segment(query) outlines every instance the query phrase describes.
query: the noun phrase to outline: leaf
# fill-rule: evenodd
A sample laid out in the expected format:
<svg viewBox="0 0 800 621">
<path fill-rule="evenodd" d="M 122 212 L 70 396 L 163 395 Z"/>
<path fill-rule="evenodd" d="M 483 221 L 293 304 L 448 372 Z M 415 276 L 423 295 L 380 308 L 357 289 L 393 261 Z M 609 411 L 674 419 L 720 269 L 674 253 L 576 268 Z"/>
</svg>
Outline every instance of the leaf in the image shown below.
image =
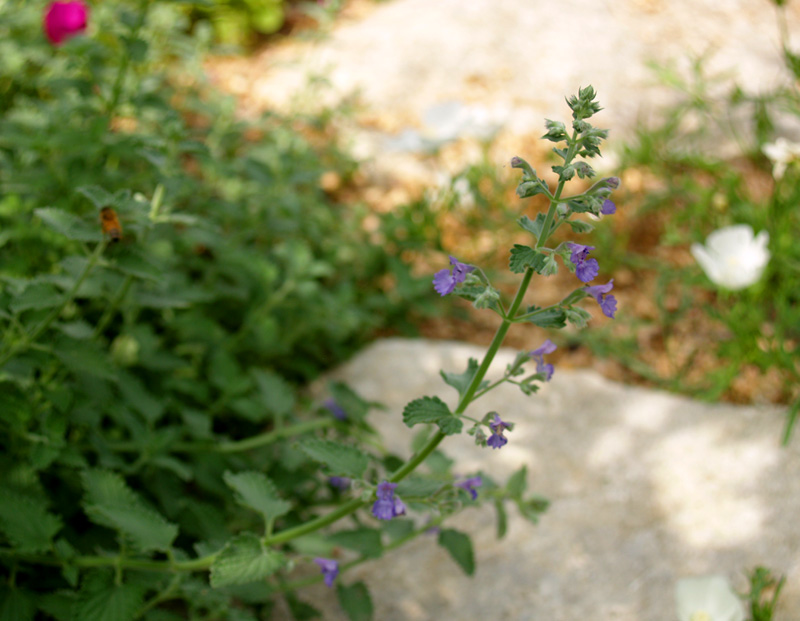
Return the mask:
<svg viewBox="0 0 800 621">
<path fill-rule="evenodd" d="M 475 564 L 472 544 L 469 536 L 453 529 L 443 529 L 440 533 L 438 539 L 438 543 L 448 551 L 453 559 L 462 569 L 468 575 L 473 575 L 475 570 Z"/>
<path fill-rule="evenodd" d="M 374 610 L 371 598 L 368 589 L 362 580 L 352 585 L 348 586 L 337 584 L 337 595 L 340 605 L 347 615 L 350 621 L 369 621 L 373 618 Z"/>
<path fill-rule="evenodd" d="M 339 443 L 315 438 L 311 438 L 299 444 L 300 448 L 311 458 L 325 465 L 331 474 L 356 478 L 361 478 L 369 463 L 369 457 L 357 448 L 343 445 Z"/>
<path fill-rule="evenodd" d="M 53 344 L 54 353 L 70 371 L 80 374 L 86 374 L 105 379 L 115 380 L 115 368 L 111 363 L 106 352 L 101 349 L 96 343 L 84 340 L 76 340 L 63 336 Z"/>
<path fill-rule="evenodd" d="M 9 306 L 10 309 L 15 315 L 26 310 L 33 309 L 37 309 L 50 308 L 58 306 L 64 301 L 64 294 L 49 283 L 39 282 L 33 282 L 21 293 L 15 296 Z"/>
<path fill-rule="evenodd" d="M 494 503 L 497 515 L 497 540 L 501 539 L 507 534 L 507 513 L 504 504 L 501 500 L 497 499 Z"/>
<path fill-rule="evenodd" d="M 527 319 L 528 322 L 543 328 L 563 328 L 566 324 L 567 312 L 563 309 L 559 307 L 552 307 L 546 309 Z M 530 307 L 527 312 L 532 312 L 539 309 L 534 307 Z"/>
<path fill-rule="evenodd" d="M 73 240 L 88 242 L 91 241 L 102 241 L 102 235 L 99 220 L 95 223 L 91 224 L 85 220 L 63 210 L 50 207 L 40 208 L 34 210 L 35 214 L 51 229 Z"/>
<path fill-rule="evenodd" d="M 236 492 L 236 500 L 239 504 L 253 509 L 262 514 L 266 523 L 268 523 L 279 517 L 288 513 L 291 508 L 291 503 L 280 498 L 273 482 L 262 473 L 254 471 L 249 471 L 237 473 L 226 471 L 223 476 L 225 483 Z"/>
<path fill-rule="evenodd" d="M 447 373 L 440 370 L 440 374 L 446 383 L 456 389 L 462 398 L 475 375 L 479 367 L 478 363 L 476 359 L 470 358 L 465 372 L 460 374 L 454 373 Z M 489 381 L 482 381 L 477 390 L 479 390 L 489 385 Z"/>
<path fill-rule="evenodd" d="M 114 584 L 112 572 L 96 571 L 88 574 L 84 580 L 78 600 L 73 609 L 73 618 L 83 621 L 129 621 L 135 619 L 142 604 L 145 586 L 136 584 Z"/>
<path fill-rule="evenodd" d="M 357 552 L 368 558 L 377 558 L 381 556 L 383 549 L 379 530 L 365 527 L 347 531 L 339 531 L 328 536 L 328 540 L 334 544 Z"/>
<path fill-rule="evenodd" d="M 537 241 L 541 236 L 545 218 L 545 214 L 539 213 L 533 221 L 527 216 L 522 216 L 517 222 L 523 229 L 533 234 Z"/>
<path fill-rule="evenodd" d="M 166 407 L 164 403 L 160 401 L 151 393 L 147 390 L 142 382 L 136 376 L 126 373 L 121 373 L 118 379 L 118 385 L 124 399 L 124 402 L 140 413 L 151 424 L 156 423 L 164 414 Z"/>
<path fill-rule="evenodd" d="M 592 224 L 578 220 L 568 220 L 567 223 L 572 229 L 576 233 L 588 233 L 594 230 L 595 227 Z"/>
<path fill-rule="evenodd" d="M 259 538 L 251 533 L 245 533 L 230 540 L 225 547 L 215 559 L 210 570 L 210 583 L 213 588 L 247 583 L 261 580 L 277 571 L 287 563 L 284 555 L 263 545 Z"/>
<path fill-rule="evenodd" d="M 509 496 L 513 498 L 520 498 L 526 489 L 527 487 L 527 466 L 523 466 L 511 476 L 507 482 L 506 486 L 506 490 Z"/>
<path fill-rule="evenodd" d="M 136 549 L 143 552 L 155 550 L 162 551 L 167 551 L 178 534 L 178 527 L 153 510 L 143 506 L 89 506 L 85 507 L 86 514 L 96 523 L 107 525 L 124 534 Z"/>
<path fill-rule="evenodd" d="M 463 426 L 463 422 L 451 412 L 448 407 L 442 400 L 437 397 L 422 397 L 411 402 L 406 405 L 403 412 L 403 420 L 407 426 L 412 427 L 417 424 L 424 423 L 436 423 L 439 427 L 441 431 L 447 435 L 452 435 L 460 432 Z"/>
<path fill-rule="evenodd" d="M 34 617 L 36 610 L 36 606 L 33 596 L 28 591 L 3 585 L 0 588 L 0 621 L 31 621 Z"/>
<path fill-rule="evenodd" d="M 26 553 L 34 553 L 47 551 L 51 548 L 53 536 L 62 528 L 62 523 L 59 517 L 48 512 L 44 501 L 36 500 L 12 489 L 0 489 L 0 529 L 13 544 L 18 551 Z"/>
<path fill-rule="evenodd" d="M 528 267 L 532 268 L 537 272 L 541 270 L 544 265 L 546 255 L 527 246 L 515 244 L 511 250 L 511 255 L 509 263 L 509 269 L 514 273 L 524 273 Z"/>
<path fill-rule="evenodd" d="M 274 372 L 260 369 L 252 369 L 250 373 L 253 378 L 260 393 L 260 400 L 266 409 L 265 414 L 271 413 L 277 416 L 283 416 L 289 413 L 294 408 L 295 402 L 295 392 L 291 385 L 283 378 Z"/>
<path fill-rule="evenodd" d="M 147 506 L 137 494 L 129 488 L 122 477 L 116 473 L 103 470 L 84 470 L 81 475 L 85 492 L 83 504 L 87 516 L 95 523 L 121 532 L 141 551 L 148 551 L 152 550 L 167 551 L 178 533 L 178 527 L 168 521 L 154 510 Z"/>
<path fill-rule="evenodd" d="M 591 314 L 587 311 L 581 308 L 575 307 L 566 308 L 565 314 L 566 318 L 570 323 L 578 328 L 582 328 L 586 326 L 588 322 L 591 318 Z"/>
<path fill-rule="evenodd" d="M 114 196 L 100 186 L 83 186 L 76 188 L 76 191 L 90 200 L 98 210 L 105 206 L 113 205 L 114 201 Z"/>
<path fill-rule="evenodd" d="M 376 405 L 363 399 L 348 386 L 341 382 L 332 382 L 328 385 L 328 389 L 333 399 L 345 412 L 349 420 L 360 421 L 364 420 L 370 408 Z"/>
</svg>

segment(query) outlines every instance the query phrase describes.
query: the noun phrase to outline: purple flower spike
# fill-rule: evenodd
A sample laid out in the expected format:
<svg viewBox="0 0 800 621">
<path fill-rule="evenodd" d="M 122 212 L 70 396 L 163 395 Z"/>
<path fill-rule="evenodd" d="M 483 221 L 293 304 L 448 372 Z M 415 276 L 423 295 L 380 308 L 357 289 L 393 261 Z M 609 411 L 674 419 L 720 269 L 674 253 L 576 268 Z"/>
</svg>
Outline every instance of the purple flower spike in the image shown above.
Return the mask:
<svg viewBox="0 0 800 621">
<path fill-rule="evenodd" d="M 617 303 L 616 298 L 612 295 L 607 295 L 613 288 L 613 278 L 606 285 L 587 286 L 584 290 L 595 299 L 600 306 L 603 313 L 610 318 L 614 318 L 614 314 L 617 309 Z"/>
<path fill-rule="evenodd" d="M 507 444 L 508 440 L 503 436 L 503 431 L 511 426 L 500 419 L 499 415 L 495 413 L 493 421 L 489 423 L 492 434 L 487 441 L 487 444 L 494 449 L 498 449 Z"/>
<path fill-rule="evenodd" d="M 329 398 L 322 404 L 324 408 L 330 411 L 330 412 L 337 420 L 344 421 L 347 419 L 346 413 L 342 407 L 333 399 Z"/>
<path fill-rule="evenodd" d="M 589 252 L 595 248 L 569 242 L 567 244 L 571 251 L 570 261 L 575 265 L 577 277 L 583 282 L 589 282 L 595 278 L 599 272 L 599 265 L 596 259 L 587 259 Z"/>
<path fill-rule="evenodd" d="M 530 352 L 530 356 L 536 360 L 537 364 L 536 368 L 537 372 L 545 376 L 545 381 L 549 381 L 552 377 L 554 372 L 554 366 L 548 363 L 544 363 L 543 357 L 545 354 L 549 354 L 555 351 L 558 347 L 548 338 L 540 347 Z"/>
<path fill-rule="evenodd" d="M 384 481 L 378 485 L 376 492 L 377 499 L 373 505 L 372 509 L 372 513 L 375 518 L 382 520 L 389 520 L 399 515 L 404 515 L 406 511 L 405 505 L 399 498 L 394 496 L 394 491 L 398 484 Z"/>
<path fill-rule="evenodd" d="M 467 479 L 461 482 L 455 484 L 455 486 L 463 489 L 469 492 L 473 500 L 477 499 L 478 494 L 475 488 L 482 486 L 482 480 L 480 476 L 476 476 Z"/>
<path fill-rule="evenodd" d="M 333 583 L 339 572 L 339 566 L 337 561 L 331 559 L 319 558 L 320 557 L 314 559 L 314 561 L 320 568 L 323 575 L 326 586 L 332 587 Z"/>
<path fill-rule="evenodd" d="M 452 270 L 445 269 L 441 270 L 435 274 L 433 281 L 435 290 L 442 296 L 447 295 L 453 291 L 457 285 L 463 282 L 469 272 L 473 271 L 476 267 L 460 262 L 452 256 L 449 256 Z"/>
<path fill-rule="evenodd" d="M 605 199 L 602 205 L 601 210 L 601 214 L 606 215 L 610 215 L 616 213 L 616 207 L 615 203 L 608 199 Z"/>
</svg>

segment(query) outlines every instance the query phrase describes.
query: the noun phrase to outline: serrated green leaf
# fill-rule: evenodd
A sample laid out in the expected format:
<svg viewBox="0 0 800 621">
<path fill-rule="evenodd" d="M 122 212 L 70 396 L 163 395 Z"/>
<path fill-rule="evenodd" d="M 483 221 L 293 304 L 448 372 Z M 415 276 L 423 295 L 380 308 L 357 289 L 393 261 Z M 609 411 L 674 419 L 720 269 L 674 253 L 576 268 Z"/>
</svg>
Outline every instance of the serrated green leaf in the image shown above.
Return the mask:
<svg viewBox="0 0 800 621">
<path fill-rule="evenodd" d="M 509 496 L 513 498 L 520 498 L 526 489 L 527 487 L 527 466 L 523 466 L 515 472 L 509 479 L 506 485 L 506 490 Z"/>
<path fill-rule="evenodd" d="M 567 315 L 565 310 L 559 307 L 551 307 L 543 310 L 527 319 L 528 322 L 543 328 L 563 328 L 566 324 L 566 319 Z M 531 312 L 539 309 L 531 308 L 527 312 Z"/>
<path fill-rule="evenodd" d="M 554 254 L 546 255 L 544 263 L 538 271 L 541 275 L 546 276 L 555 275 L 558 271 L 558 267 Z"/>
<path fill-rule="evenodd" d="M 265 408 L 265 415 L 271 413 L 276 416 L 283 416 L 291 412 L 295 405 L 295 395 L 294 390 L 291 385 L 287 381 L 277 374 L 271 371 L 258 369 L 253 369 L 249 372 L 255 381 L 260 394 L 260 400 Z"/>
<path fill-rule="evenodd" d="M 63 525 L 60 518 L 48 512 L 45 503 L 11 489 L 0 489 L 0 529 L 20 552 L 29 553 L 45 552 L 51 548 L 53 538 Z"/>
<path fill-rule="evenodd" d="M 565 314 L 566 318 L 570 323 L 578 328 L 584 328 L 591 318 L 591 314 L 587 311 L 581 308 L 571 307 L 565 310 Z"/>
<path fill-rule="evenodd" d="M 101 349 L 97 343 L 91 341 L 70 339 L 69 337 L 63 336 L 56 341 L 53 347 L 55 355 L 59 358 L 68 369 L 76 373 L 92 375 L 104 379 L 115 380 L 115 370 L 106 352 Z"/>
<path fill-rule="evenodd" d="M 111 572 L 91 572 L 85 578 L 77 601 L 73 610 L 73 618 L 83 621 L 129 621 L 135 619 L 142 604 L 145 587 L 141 585 L 124 583 L 119 585 L 115 584 Z"/>
<path fill-rule="evenodd" d="M 520 499 L 516 500 L 516 503 L 521 515 L 533 524 L 537 524 L 542 513 L 546 511 L 550 504 L 549 500 L 539 496 L 535 496 L 527 499 Z"/>
<path fill-rule="evenodd" d="M 300 448 L 311 458 L 325 465 L 329 472 L 334 475 L 344 476 L 361 479 L 369 463 L 369 456 L 355 447 L 343 445 L 337 442 L 315 438 L 311 438 L 300 443 Z"/>
<path fill-rule="evenodd" d="M 226 471 L 223 477 L 226 484 L 236 492 L 236 499 L 238 503 L 253 509 L 263 514 L 264 520 L 268 523 L 289 512 L 291 508 L 291 503 L 280 498 L 274 483 L 262 473 L 253 471 L 234 473 Z"/>
<path fill-rule="evenodd" d="M 126 536 L 139 551 L 157 550 L 162 551 L 168 550 L 178 533 L 178 527 L 168 521 L 154 510 L 147 506 L 141 498 L 129 488 L 122 477 L 116 473 L 103 470 L 84 470 L 81 475 L 85 492 L 83 505 L 87 516 L 95 523 L 116 530 Z"/>
<path fill-rule="evenodd" d="M 16 315 L 26 310 L 35 309 L 52 308 L 60 305 L 64 300 L 64 294 L 51 284 L 42 282 L 35 282 L 27 286 L 23 292 L 15 296 L 9 305 L 10 310 Z"/>
<path fill-rule="evenodd" d="M 403 418 L 404 422 L 407 426 L 412 427 L 417 424 L 426 423 L 434 423 L 438 425 L 441 431 L 447 435 L 451 435 L 460 432 L 463 426 L 462 421 L 451 412 L 448 407 L 442 400 L 437 397 L 422 397 L 411 402 L 406 405 L 403 412 Z"/>
<path fill-rule="evenodd" d="M 170 523 L 162 516 L 154 511 L 143 506 L 101 506 L 87 505 L 85 509 L 86 513 L 93 522 L 106 525 L 122 533 L 137 550 L 144 552 L 156 550 L 161 551 L 167 551 L 178 534 L 178 527 L 174 524 Z"/>
<path fill-rule="evenodd" d="M 538 272 L 543 267 L 546 256 L 544 253 L 537 251 L 530 247 L 518 244 L 515 244 L 511 250 L 511 254 L 509 264 L 509 269 L 514 273 L 524 273 L 528 267 L 532 268 Z"/>
<path fill-rule="evenodd" d="M 47 207 L 45 208 L 39 208 L 34 210 L 35 214 L 51 229 L 71 239 L 79 241 L 101 241 L 102 237 L 99 220 L 91 224 L 85 220 L 61 209 Z"/>
<path fill-rule="evenodd" d="M 446 383 L 457 390 L 462 397 L 469 386 L 479 367 L 479 365 L 476 359 L 470 358 L 468 362 L 467 369 L 462 374 L 452 373 L 447 373 L 440 370 L 440 374 Z M 489 381 L 482 381 L 478 389 L 479 390 L 489 385 Z"/>
<path fill-rule="evenodd" d="M 364 420 L 370 408 L 376 405 L 363 399 L 348 386 L 341 382 L 332 382 L 328 385 L 328 389 L 335 402 L 343 409 L 347 416 L 348 420 L 359 421 Z"/>
<path fill-rule="evenodd" d="M 518 220 L 518 224 L 525 230 L 533 234 L 537 241 L 541 236 L 544 223 L 546 218 L 544 214 L 539 213 L 533 221 L 527 215 L 523 216 Z"/>
<path fill-rule="evenodd" d="M 567 223 L 572 229 L 576 233 L 588 233 L 593 231 L 595 227 L 592 224 L 578 220 L 568 220 Z"/>
<path fill-rule="evenodd" d="M 36 610 L 35 600 L 32 594 L 25 590 L 18 588 L 11 588 L 4 585 L 0 585 L 0 621 L 31 621 L 34 617 Z"/>
<path fill-rule="evenodd" d="M 352 530 L 344 531 L 339 531 L 328 536 L 328 540 L 333 544 L 355 551 L 368 558 L 377 558 L 381 556 L 383 549 L 379 530 L 365 527 Z"/>
<path fill-rule="evenodd" d="M 76 191 L 90 200 L 98 210 L 105 206 L 113 205 L 114 201 L 114 196 L 100 186 L 92 185 L 94 186 L 83 186 L 76 188 Z"/>
<path fill-rule="evenodd" d="M 360 581 L 352 585 L 348 586 L 337 584 L 337 594 L 340 605 L 347 615 L 350 621 L 369 621 L 373 618 L 374 610 L 371 598 L 368 590 L 364 582 Z"/>
<path fill-rule="evenodd" d="M 473 575 L 475 570 L 475 564 L 472 544 L 469 536 L 453 529 L 443 529 L 440 533 L 438 539 L 438 543 L 448 551 L 453 559 L 462 569 L 468 575 Z"/>
<path fill-rule="evenodd" d="M 286 564 L 286 559 L 284 555 L 263 545 L 259 538 L 250 532 L 231 539 L 213 562 L 210 572 L 210 583 L 213 588 L 246 583 L 261 580 L 274 573 Z"/>
</svg>

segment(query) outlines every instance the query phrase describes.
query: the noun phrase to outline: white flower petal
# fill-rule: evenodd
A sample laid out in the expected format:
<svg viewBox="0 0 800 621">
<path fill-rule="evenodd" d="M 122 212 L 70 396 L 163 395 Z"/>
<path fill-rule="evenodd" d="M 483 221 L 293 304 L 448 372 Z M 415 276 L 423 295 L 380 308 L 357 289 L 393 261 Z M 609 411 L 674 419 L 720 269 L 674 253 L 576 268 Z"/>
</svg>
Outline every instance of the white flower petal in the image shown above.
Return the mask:
<svg viewBox="0 0 800 621">
<path fill-rule="evenodd" d="M 693 618 L 702 618 L 700 613 L 705 613 L 711 621 L 744 621 L 745 617 L 744 608 L 740 599 L 733 591 L 725 578 L 717 575 L 680 579 L 676 585 L 676 600 L 678 617 L 680 621 L 689 621 Z"/>
<path fill-rule="evenodd" d="M 754 238 L 752 229 L 749 225 L 741 224 L 722 228 L 709 234 L 705 246 L 698 244 L 692 244 L 691 252 L 710 280 L 719 286 L 732 290 L 742 289 L 753 284 L 759 280 L 770 258 L 770 254 L 767 248 L 769 233 L 764 231 Z"/>
</svg>

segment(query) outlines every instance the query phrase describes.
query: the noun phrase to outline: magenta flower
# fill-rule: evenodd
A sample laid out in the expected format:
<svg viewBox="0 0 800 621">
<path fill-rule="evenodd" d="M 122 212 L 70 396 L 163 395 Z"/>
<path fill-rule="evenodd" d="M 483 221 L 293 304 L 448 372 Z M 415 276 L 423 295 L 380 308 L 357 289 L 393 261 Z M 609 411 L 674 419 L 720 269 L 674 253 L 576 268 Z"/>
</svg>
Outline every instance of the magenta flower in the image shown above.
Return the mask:
<svg viewBox="0 0 800 621">
<path fill-rule="evenodd" d="M 570 261 L 575 265 L 576 271 L 576 276 L 584 283 L 589 282 L 595 278 L 599 272 L 599 265 L 596 259 L 588 259 L 588 254 L 595 247 L 568 242 L 567 245 L 571 251 Z"/>
<path fill-rule="evenodd" d="M 314 562 L 319 566 L 324 577 L 324 582 L 328 587 L 332 587 L 333 583 L 339 572 L 339 566 L 337 561 L 331 559 L 319 558 L 314 558 Z"/>
<path fill-rule="evenodd" d="M 616 298 L 612 295 L 608 295 L 608 292 L 612 290 L 613 286 L 613 278 L 607 284 L 601 285 L 589 286 L 585 287 L 585 291 L 594 298 L 600 306 L 603 313 L 610 318 L 614 318 L 614 314 L 617 309 L 617 303 Z"/>
<path fill-rule="evenodd" d="M 46 36 L 53 45 L 59 45 L 67 39 L 82 33 L 86 30 L 89 10 L 86 4 L 81 0 L 73 0 L 69 1 L 54 1 L 49 4 L 44 14 L 43 25 Z"/>
<path fill-rule="evenodd" d="M 378 484 L 376 492 L 377 499 L 373 505 L 372 509 L 372 513 L 375 518 L 382 520 L 389 520 L 393 518 L 406 513 L 406 508 L 403 502 L 399 498 L 394 496 L 394 491 L 398 484 L 384 481 Z"/>
<path fill-rule="evenodd" d="M 463 283 L 468 273 L 474 270 L 474 266 L 466 264 L 460 262 L 452 256 L 449 256 L 452 268 L 452 272 L 448 269 L 441 270 L 435 274 L 433 282 L 435 290 L 442 296 L 447 295 L 453 291 L 457 284 Z"/>
<path fill-rule="evenodd" d="M 455 484 L 455 486 L 463 489 L 469 492 L 474 501 L 477 497 L 477 492 L 475 488 L 482 486 L 482 478 L 479 476 L 475 476 Z"/>
<path fill-rule="evenodd" d="M 493 421 L 489 423 L 492 434 L 486 443 L 494 449 L 499 449 L 509 441 L 504 437 L 503 432 L 506 429 L 510 429 L 511 425 L 501 420 L 498 414 L 495 413 Z"/>
<path fill-rule="evenodd" d="M 544 354 L 549 354 L 555 351 L 558 347 L 548 338 L 540 347 L 530 352 L 530 356 L 535 359 L 537 363 L 536 367 L 537 373 L 543 374 L 545 377 L 545 381 L 549 381 L 553 375 L 554 371 L 554 366 L 548 363 L 544 363 L 543 358 Z"/>
</svg>

